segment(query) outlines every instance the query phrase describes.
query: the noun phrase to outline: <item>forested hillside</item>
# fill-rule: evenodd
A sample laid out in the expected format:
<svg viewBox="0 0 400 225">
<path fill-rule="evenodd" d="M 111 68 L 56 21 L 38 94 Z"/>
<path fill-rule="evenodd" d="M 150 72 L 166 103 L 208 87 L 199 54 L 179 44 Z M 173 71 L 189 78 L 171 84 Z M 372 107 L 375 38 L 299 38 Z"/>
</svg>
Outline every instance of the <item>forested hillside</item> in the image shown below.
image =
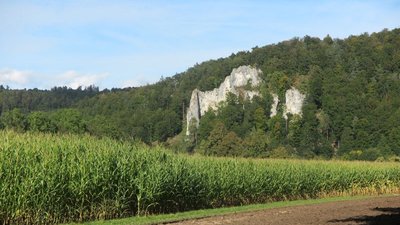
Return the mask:
<svg viewBox="0 0 400 225">
<path fill-rule="evenodd" d="M 55 87 L 50 90 L 40 90 L 36 89 L 28 90 L 13 90 L 6 86 L 0 84 L 0 113 L 9 111 L 15 108 L 21 109 L 27 113 L 33 111 L 48 111 L 63 108 L 69 107 L 73 106 L 76 102 L 83 99 L 92 97 L 98 93 L 99 91 L 98 87 L 92 86 L 87 87 L 83 89 L 81 87 L 77 89 L 73 89 L 65 87 Z"/>
<path fill-rule="evenodd" d="M 12 90 L 1 88 L 0 93 L 2 127 L 23 131 L 34 130 L 45 132 L 67 132 L 80 133 L 87 132 L 94 135 L 128 139 L 139 139 L 147 143 L 157 143 L 162 142 L 174 148 L 199 152 L 210 155 L 238 155 L 242 156 L 326 158 L 337 157 L 372 160 L 388 158 L 400 154 L 400 29 L 370 34 L 364 34 L 343 39 L 332 39 L 329 35 L 322 39 L 306 36 L 262 47 L 256 47 L 249 51 L 239 52 L 228 57 L 197 64 L 184 72 L 161 80 L 155 84 L 137 88 L 108 90 L 100 91 L 94 87 L 82 90 L 72 90 L 56 88 L 50 91 L 30 90 Z M 260 88 L 262 95 L 250 102 L 231 95 L 227 103 L 216 112 L 208 112 L 200 122 L 200 127 L 189 137 L 177 136 L 183 129 L 186 110 L 193 89 L 208 90 L 218 87 L 223 80 L 233 69 L 242 65 L 251 65 L 262 70 L 264 83 Z M 302 117 L 291 116 L 285 121 L 280 108 L 277 116 L 270 118 L 271 90 L 282 96 L 292 85 L 307 95 Z"/>
</svg>

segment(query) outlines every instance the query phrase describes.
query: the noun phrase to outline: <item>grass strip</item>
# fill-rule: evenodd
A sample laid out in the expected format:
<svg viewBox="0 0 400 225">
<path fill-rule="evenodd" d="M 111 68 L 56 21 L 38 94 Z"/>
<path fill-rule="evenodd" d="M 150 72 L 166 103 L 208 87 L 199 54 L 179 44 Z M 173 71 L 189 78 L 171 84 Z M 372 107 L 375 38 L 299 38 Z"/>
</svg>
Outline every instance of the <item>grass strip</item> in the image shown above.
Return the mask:
<svg viewBox="0 0 400 225">
<path fill-rule="evenodd" d="M 144 225 L 174 222 L 195 219 L 238 213 L 242 213 L 261 210 L 285 207 L 318 204 L 325 203 L 342 201 L 359 200 L 372 198 L 394 196 L 398 196 L 393 194 L 385 194 L 387 195 L 371 196 L 353 196 L 331 197 L 316 199 L 285 201 L 274 202 L 263 204 L 256 204 L 241 206 L 220 208 L 199 210 L 192 211 L 182 212 L 171 214 L 152 215 L 146 216 L 138 216 L 120 219 L 95 221 L 84 223 L 84 224 L 90 225 Z"/>
</svg>

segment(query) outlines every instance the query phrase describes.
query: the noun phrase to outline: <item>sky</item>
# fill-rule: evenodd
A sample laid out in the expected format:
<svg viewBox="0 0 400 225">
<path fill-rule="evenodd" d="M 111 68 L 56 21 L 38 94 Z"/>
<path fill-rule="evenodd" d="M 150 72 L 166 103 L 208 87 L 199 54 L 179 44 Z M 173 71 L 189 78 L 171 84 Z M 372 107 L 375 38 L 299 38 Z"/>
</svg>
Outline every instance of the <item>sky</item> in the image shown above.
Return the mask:
<svg viewBox="0 0 400 225">
<path fill-rule="evenodd" d="M 262 46 L 306 35 L 322 38 L 329 34 L 332 38 L 345 38 L 351 35 L 376 32 L 400 27 L 400 0 L 369 0 L 307 1 L 283 0 L 278 1 L 236 0 L 172 0 L 168 1 L 146 0 L 141 1 L 129 0 L 64 0 L 60 1 L 34 0 L 0 0 L 0 83 L 16 89 L 27 88 L 49 89 L 55 86 L 67 86 L 73 88 L 95 85 L 104 88 L 140 86 L 157 82 L 162 77 L 168 77 L 184 71 L 196 63 L 228 56 L 239 51 L 247 51 L 256 46 Z"/>
</svg>

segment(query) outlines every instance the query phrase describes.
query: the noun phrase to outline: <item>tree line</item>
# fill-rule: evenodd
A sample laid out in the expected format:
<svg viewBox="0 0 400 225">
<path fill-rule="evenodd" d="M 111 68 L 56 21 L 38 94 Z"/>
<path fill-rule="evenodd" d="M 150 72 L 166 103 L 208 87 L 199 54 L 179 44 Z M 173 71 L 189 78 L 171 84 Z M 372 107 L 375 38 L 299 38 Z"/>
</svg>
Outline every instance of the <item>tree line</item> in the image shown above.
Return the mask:
<svg viewBox="0 0 400 225">
<path fill-rule="evenodd" d="M 211 60 L 195 65 L 184 72 L 165 78 L 154 84 L 135 88 L 106 90 L 100 91 L 94 87 L 90 89 L 70 90 L 66 88 L 57 88 L 48 91 L 34 90 L 12 90 L 2 87 L 0 91 L 2 127 L 10 128 L 18 125 L 21 130 L 40 130 L 37 121 L 52 121 L 48 132 L 87 132 L 94 135 L 142 141 L 149 144 L 162 143 L 172 148 L 212 155 L 228 155 L 270 157 L 333 158 L 377 160 L 400 156 L 400 29 L 386 30 L 376 33 L 367 33 L 342 39 L 333 39 L 329 35 L 322 39 L 313 37 L 295 38 L 275 44 L 254 48 L 250 51 L 242 51 L 225 58 Z M 263 94 L 250 102 L 232 95 L 217 111 L 209 111 L 201 119 L 199 128 L 188 138 L 182 132 L 186 123 L 185 116 L 192 90 L 197 88 L 203 91 L 216 88 L 233 69 L 242 65 L 251 65 L 261 69 L 264 82 L 258 89 Z M 282 105 L 278 107 L 278 115 L 270 118 L 270 108 L 272 101 L 271 92 L 277 93 L 284 102 L 284 94 L 292 85 L 307 95 L 302 116 L 290 115 L 284 120 Z M 61 124 L 62 117 L 80 118 L 81 123 Z M 20 121 L 26 121 L 19 124 L 11 121 Z"/>
</svg>

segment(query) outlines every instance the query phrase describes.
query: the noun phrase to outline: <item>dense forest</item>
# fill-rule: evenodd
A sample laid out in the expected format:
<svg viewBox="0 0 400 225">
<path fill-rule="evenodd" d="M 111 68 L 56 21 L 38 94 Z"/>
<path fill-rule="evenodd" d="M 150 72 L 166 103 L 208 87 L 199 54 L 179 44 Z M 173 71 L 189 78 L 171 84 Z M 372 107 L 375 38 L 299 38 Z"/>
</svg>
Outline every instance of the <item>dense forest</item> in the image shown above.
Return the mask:
<svg viewBox="0 0 400 225">
<path fill-rule="evenodd" d="M 93 86 L 74 90 L 64 87 L 56 87 L 50 90 L 12 90 L 1 85 L 0 94 L 1 128 L 25 131 L 80 133 L 88 133 L 98 136 L 109 136 L 117 139 L 132 140 L 140 140 L 149 144 L 163 144 L 179 151 L 197 152 L 208 155 L 258 157 L 342 158 L 347 159 L 375 160 L 396 159 L 400 154 L 400 29 L 384 30 L 380 32 L 349 37 L 345 39 L 334 39 L 328 36 L 322 39 L 306 36 L 233 54 L 228 57 L 204 62 L 193 66 L 186 71 L 164 79 L 154 84 L 136 88 L 101 90 Z M 198 129 L 193 130 L 192 135 L 187 138 L 184 134 L 185 115 L 193 89 L 210 90 L 219 86 L 232 69 L 242 65 L 251 65 L 262 70 L 263 83 L 259 88 L 262 95 L 250 101 L 245 100 L 233 95 L 216 111 L 207 112 L 202 118 Z M 302 116 L 289 116 L 287 120 L 283 118 L 281 108 L 277 116 L 270 118 L 271 91 L 284 98 L 284 92 L 294 85 L 307 95 Z"/>
</svg>

